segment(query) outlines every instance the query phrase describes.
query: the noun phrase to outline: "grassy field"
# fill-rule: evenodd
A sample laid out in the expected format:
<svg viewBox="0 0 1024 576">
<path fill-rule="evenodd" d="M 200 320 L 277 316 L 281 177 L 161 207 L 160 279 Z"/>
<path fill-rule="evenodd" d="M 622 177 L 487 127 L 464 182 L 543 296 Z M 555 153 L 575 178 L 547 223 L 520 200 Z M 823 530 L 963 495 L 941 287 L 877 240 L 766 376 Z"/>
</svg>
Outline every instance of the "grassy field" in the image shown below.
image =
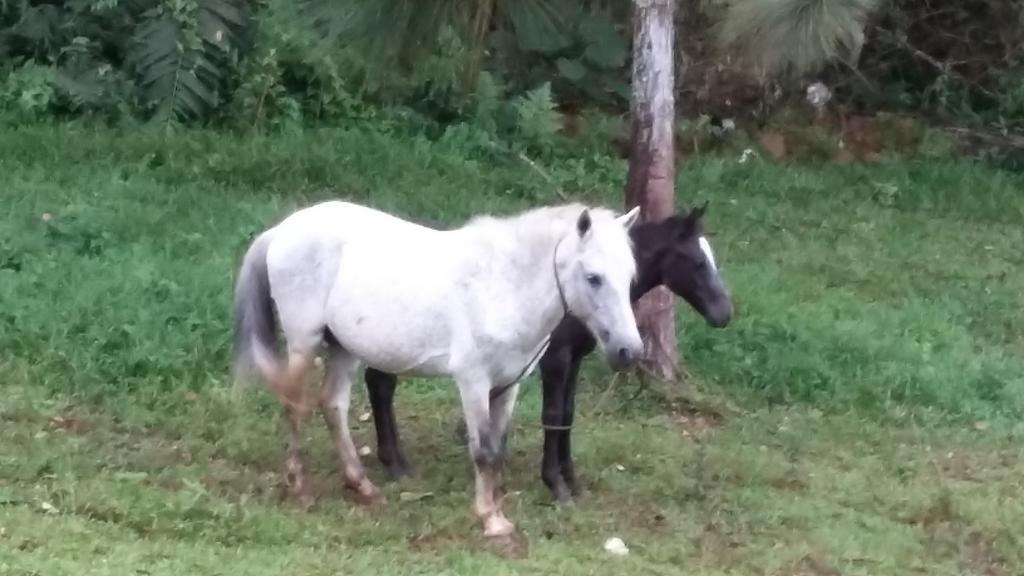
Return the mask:
<svg viewBox="0 0 1024 576">
<path fill-rule="evenodd" d="M 1012 575 L 1024 573 L 1024 251 L 1024 178 L 968 164 L 887 163 L 871 166 L 785 166 L 723 158 L 693 159 L 679 173 L 679 196 L 689 201 L 710 200 L 711 239 L 736 298 L 738 317 L 727 330 L 711 330 L 680 305 L 681 345 L 694 391 L 686 403 L 677 392 L 612 377 L 595 357 L 584 371 L 575 444 L 587 495 L 574 508 L 554 508 L 539 478 L 539 397 L 535 376 L 524 388 L 512 441 L 507 509 L 530 541 L 527 558 L 500 558 L 485 547 L 470 516 L 470 461 L 452 436 L 458 409 L 453 385 L 443 380 L 406 381 L 397 399 L 400 422 L 416 475 L 400 484 L 386 483 L 374 459 L 369 469 L 390 500 L 382 511 L 361 510 L 343 498 L 330 445 L 319 421 L 310 430 L 310 454 L 321 502 L 308 514 L 279 501 L 284 438 L 276 404 L 262 389 L 234 393 L 227 382 L 231 285 L 238 258 L 253 235 L 295 207 L 334 196 L 357 199 L 428 224 L 454 224 L 479 211 L 507 212 L 557 200 L 547 179 L 521 163 L 398 132 L 341 129 L 248 138 L 207 132 L 119 133 L 67 126 L 9 131 L 0 142 L 0 383 L 0 574 L 25 575 L 413 573 L 432 574 L 949 574 Z M 619 205 L 624 164 L 584 150 L 547 159 L 544 168 L 572 196 Z M 610 535 L 623 537 L 632 554 L 612 558 L 600 546 Z M 359 423 L 356 439 L 373 446 L 372 424 Z M 358 389 L 354 412 L 366 411 L 365 395 Z"/>
</svg>

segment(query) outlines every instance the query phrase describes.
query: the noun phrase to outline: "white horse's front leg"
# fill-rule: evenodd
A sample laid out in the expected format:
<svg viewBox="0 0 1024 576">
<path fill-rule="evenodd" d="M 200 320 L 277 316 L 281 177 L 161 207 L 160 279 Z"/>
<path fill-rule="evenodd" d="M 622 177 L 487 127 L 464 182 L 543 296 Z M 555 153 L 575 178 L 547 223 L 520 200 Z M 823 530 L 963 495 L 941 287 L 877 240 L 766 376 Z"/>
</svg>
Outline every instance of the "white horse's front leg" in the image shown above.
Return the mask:
<svg viewBox="0 0 1024 576">
<path fill-rule="evenodd" d="M 343 471 L 346 486 L 355 492 L 360 502 L 364 504 L 382 504 L 384 500 L 377 487 L 368 479 L 351 436 L 348 417 L 350 408 L 352 382 L 358 366 L 358 361 L 339 347 L 333 345 L 328 348 L 324 386 L 321 391 L 321 408 L 335 445 Z"/>
<path fill-rule="evenodd" d="M 485 537 L 507 536 L 515 531 L 514 525 L 504 516 L 499 503 L 495 499 L 495 491 L 502 463 L 501 442 L 492 432 L 489 395 L 490 383 L 486 378 L 465 378 L 461 377 L 456 379 L 459 387 L 467 429 L 469 451 L 474 463 L 475 481 L 474 513 L 483 525 Z"/>
<path fill-rule="evenodd" d="M 503 494 L 502 477 L 503 465 L 507 455 L 508 427 L 512 417 L 518 394 L 519 383 L 515 383 L 504 390 L 500 396 L 490 400 L 490 426 L 491 434 L 497 448 L 498 464 L 495 474 L 494 496 L 500 509 L 502 504 L 501 499 Z"/>
</svg>

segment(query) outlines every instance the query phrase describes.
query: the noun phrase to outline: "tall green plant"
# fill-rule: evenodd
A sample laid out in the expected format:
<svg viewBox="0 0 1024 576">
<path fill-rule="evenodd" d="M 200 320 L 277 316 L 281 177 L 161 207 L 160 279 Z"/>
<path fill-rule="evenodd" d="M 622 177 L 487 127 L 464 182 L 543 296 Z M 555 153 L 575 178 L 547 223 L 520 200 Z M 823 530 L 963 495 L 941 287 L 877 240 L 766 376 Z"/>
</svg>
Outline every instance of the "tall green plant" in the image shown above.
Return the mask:
<svg viewBox="0 0 1024 576">
<path fill-rule="evenodd" d="M 63 102 L 73 108 L 110 104 L 113 92 L 122 103 L 132 100 L 128 92 L 136 92 L 143 110 L 162 119 L 195 120 L 205 119 L 221 101 L 221 97 L 236 72 L 239 52 L 245 49 L 252 23 L 250 0 L 71 0 L 37 5 L 26 2 L 0 2 L 0 53 L 11 70 L 30 62 L 51 69 L 52 87 L 55 91 L 54 105 Z M 129 80 L 136 90 L 126 89 Z"/>
<path fill-rule="evenodd" d="M 248 7 L 244 0 L 170 0 L 161 3 L 143 13 L 128 55 L 128 63 L 136 75 L 141 98 L 145 107 L 154 111 L 160 119 L 197 120 L 203 118 L 219 104 L 237 59 L 237 52 L 249 25 Z"/>
</svg>

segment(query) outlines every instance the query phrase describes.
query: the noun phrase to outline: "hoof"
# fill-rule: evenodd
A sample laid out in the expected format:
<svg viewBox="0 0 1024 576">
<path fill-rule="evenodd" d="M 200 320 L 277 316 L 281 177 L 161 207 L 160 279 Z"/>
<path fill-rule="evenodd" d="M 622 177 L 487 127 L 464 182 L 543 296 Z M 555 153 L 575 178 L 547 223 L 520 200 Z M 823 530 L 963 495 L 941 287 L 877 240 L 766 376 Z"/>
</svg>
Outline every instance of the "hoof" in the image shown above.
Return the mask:
<svg viewBox="0 0 1024 576">
<path fill-rule="evenodd" d="M 316 497 L 305 475 L 301 471 L 301 467 L 297 472 L 294 466 L 289 466 L 284 477 L 285 497 L 289 502 L 303 510 L 307 511 L 315 505 L 316 501 Z"/>
<path fill-rule="evenodd" d="M 395 480 L 399 480 L 412 475 L 408 466 L 405 462 L 399 461 L 384 465 L 384 467 L 390 479 Z"/>
<path fill-rule="evenodd" d="M 484 535 L 489 538 L 502 537 L 509 536 L 515 533 L 515 527 L 511 521 L 499 514 L 493 514 L 484 521 Z"/>
<path fill-rule="evenodd" d="M 585 489 L 582 483 L 581 483 L 576 480 L 571 481 L 567 483 L 571 494 L 574 499 L 582 497 L 585 493 Z"/>
<path fill-rule="evenodd" d="M 357 497 L 358 504 L 362 507 L 370 510 L 374 510 L 384 508 L 387 503 L 386 498 L 381 494 L 377 494 L 372 496 L 361 496 Z"/>
<path fill-rule="evenodd" d="M 560 506 L 570 504 L 573 502 L 575 496 L 569 486 L 563 481 L 559 481 L 550 488 L 551 490 L 552 497 L 556 505 Z"/>
<path fill-rule="evenodd" d="M 356 486 L 346 486 L 347 490 L 351 493 L 353 498 L 359 505 L 372 508 L 381 506 L 387 503 L 383 494 L 367 479 Z"/>
</svg>

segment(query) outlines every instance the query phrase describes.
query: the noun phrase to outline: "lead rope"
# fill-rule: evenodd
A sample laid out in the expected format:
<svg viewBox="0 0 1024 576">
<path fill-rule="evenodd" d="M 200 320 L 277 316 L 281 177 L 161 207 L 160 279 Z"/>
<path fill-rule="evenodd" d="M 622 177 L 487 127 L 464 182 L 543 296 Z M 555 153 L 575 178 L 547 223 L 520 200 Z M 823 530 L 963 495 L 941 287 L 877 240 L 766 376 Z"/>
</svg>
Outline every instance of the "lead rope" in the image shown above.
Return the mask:
<svg viewBox="0 0 1024 576">
<path fill-rule="evenodd" d="M 557 273 L 557 269 L 555 266 L 554 271 L 556 283 L 563 306 L 563 319 L 568 312 L 568 308 L 561 283 Z M 547 431 L 568 431 L 572 429 L 572 425 L 548 425 L 543 423 L 543 417 L 542 420 L 541 427 Z M 545 352 L 550 342 L 550 335 L 543 349 Z M 556 247 L 556 254 L 557 252 L 557 245 Z"/>
<path fill-rule="evenodd" d="M 549 334 L 540 348 L 516 377 L 508 383 L 500 387 L 491 389 L 490 396 L 490 400 L 492 401 L 503 396 L 512 386 L 516 385 L 547 350 L 550 343 L 551 335 Z M 563 288 L 558 274 L 557 265 L 557 251 L 561 243 L 564 239 L 564 236 L 556 245 L 553 253 L 552 262 L 552 268 L 563 312 L 563 320 L 569 311 Z"/>
</svg>

